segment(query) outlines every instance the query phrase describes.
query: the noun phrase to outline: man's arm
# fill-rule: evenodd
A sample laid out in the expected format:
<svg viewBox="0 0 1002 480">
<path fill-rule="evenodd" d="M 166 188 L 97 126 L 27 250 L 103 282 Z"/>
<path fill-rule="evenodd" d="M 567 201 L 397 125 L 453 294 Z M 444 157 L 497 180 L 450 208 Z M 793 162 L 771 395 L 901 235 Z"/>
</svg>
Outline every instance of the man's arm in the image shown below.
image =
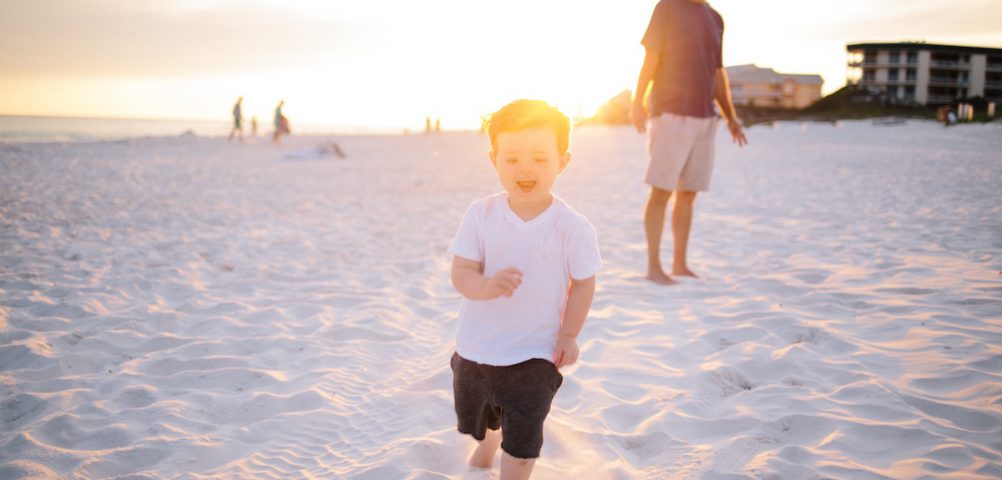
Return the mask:
<svg viewBox="0 0 1002 480">
<path fill-rule="evenodd" d="M 734 142 L 741 146 L 747 145 L 747 141 L 733 104 L 730 89 L 728 76 L 725 69 L 721 67 L 717 69 L 715 77 L 715 98 L 724 116 L 727 121 L 727 125 Z"/>
<path fill-rule="evenodd" d="M 514 268 L 509 268 L 499 271 L 492 277 L 484 277 L 482 263 L 454 255 L 451 276 L 452 284 L 457 291 L 467 298 L 473 300 L 490 300 L 504 295 L 510 297 L 516 288 L 520 285 L 523 273 Z"/>
<path fill-rule="evenodd" d="M 645 58 L 639 74 L 631 111 L 631 119 L 635 127 L 639 133 L 644 133 L 646 129 L 646 122 L 648 113 L 643 103 L 647 90 L 653 78 L 657 66 L 658 56 L 656 52 L 646 49 L 645 54 Z"/>
<path fill-rule="evenodd" d="M 579 350 L 576 339 L 582 328 L 592 303 L 596 286 L 595 275 L 586 279 L 580 280 L 571 279 L 567 303 L 558 336 L 554 357 L 554 363 L 557 368 L 575 363 L 579 354 Z"/>
</svg>

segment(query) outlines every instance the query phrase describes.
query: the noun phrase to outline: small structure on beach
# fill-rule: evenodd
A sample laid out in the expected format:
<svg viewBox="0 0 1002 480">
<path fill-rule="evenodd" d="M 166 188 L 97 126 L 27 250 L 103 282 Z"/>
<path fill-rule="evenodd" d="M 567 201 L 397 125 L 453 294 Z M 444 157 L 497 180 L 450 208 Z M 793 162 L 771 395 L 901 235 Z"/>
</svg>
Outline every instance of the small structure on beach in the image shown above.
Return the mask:
<svg viewBox="0 0 1002 480">
<path fill-rule="evenodd" d="M 762 107 L 792 109 L 799 109 L 808 106 L 821 98 L 821 90 L 824 78 L 816 74 L 790 74 L 780 73 L 770 68 L 764 68 L 751 64 L 734 66 L 726 67 L 731 89 L 733 103 L 738 106 Z"/>
</svg>

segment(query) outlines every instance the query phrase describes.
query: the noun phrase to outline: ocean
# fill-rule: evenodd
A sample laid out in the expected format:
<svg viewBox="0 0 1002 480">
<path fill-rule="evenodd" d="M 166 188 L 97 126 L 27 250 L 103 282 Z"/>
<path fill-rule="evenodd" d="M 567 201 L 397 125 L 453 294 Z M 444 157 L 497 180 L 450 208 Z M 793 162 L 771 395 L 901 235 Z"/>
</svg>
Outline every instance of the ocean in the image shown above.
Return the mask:
<svg viewBox="0 0 1002 480">
<path fill-rule="evenodd" d="M 148 119 L 73 117 L 0 115 L 0 143 L 73 142 L 103 141 L 147 137 L 164 137 L 185 135 L 206 136 L 227 136 L 231 126 L 229 118 L 216 120 Z M 368 129 L 331 125 L 292 122 L 293 133 L 317 134 L 376 133 L 390 133 L 390 130 Z M 258 136 L 266 136 L 271 134 L 271 121 L 259 122 Z M 244 135 L 248 136 L 250 132 L 249 120 L 245 120 Z"/>
</svg>

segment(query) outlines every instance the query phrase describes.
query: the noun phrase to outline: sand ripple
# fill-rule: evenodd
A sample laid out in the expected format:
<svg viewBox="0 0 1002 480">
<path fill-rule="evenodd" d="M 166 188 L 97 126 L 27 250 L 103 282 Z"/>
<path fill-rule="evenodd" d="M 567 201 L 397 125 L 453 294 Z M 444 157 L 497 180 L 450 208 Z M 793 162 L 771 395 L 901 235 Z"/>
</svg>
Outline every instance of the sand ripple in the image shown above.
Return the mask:
<svg viewBox="0 0 1002 480">
<path fill-rule="evenodd" d="M 283 151 L 307 148 L 322 139 L 299 138 L 279 151 L 265 145 L 226 145 L 215 139 L 152 139 L 84 144 L 0 145 L 0 437 L 0 478 L 231 478 L 494 479 L 464 466 L 470 443 L 454 432 L 449 364 L 458 296 L 449 284 L 446 247 L 468 202 L 498 189 L 484 155 L 486 139 L 475 134 L 339 138 L 347 160 L 283 161 Z M 692 265 L 704 279 L 662 289 L 642 280 L 645 246 L 639 218 L 645 200 L 643 139 L 625 128 L 579 129 L 572 166 L 558 182 L 558 192 L 597 225 L 606 262 L 592 314 L 581 338 L 581 363 L 569 369 L 551 414 L 536 478 L 770 478 L 1002 478 L 1002 220 L 1002 136 L 997 126 L 944 129 L 931 123 L 886 127 L 848 121 L 840 126 L 781 124 L 750 129 L 751 146 L 740 153 L 722 137 L 713 193 L 701 197 L 691 249 Z"/>
</svg>

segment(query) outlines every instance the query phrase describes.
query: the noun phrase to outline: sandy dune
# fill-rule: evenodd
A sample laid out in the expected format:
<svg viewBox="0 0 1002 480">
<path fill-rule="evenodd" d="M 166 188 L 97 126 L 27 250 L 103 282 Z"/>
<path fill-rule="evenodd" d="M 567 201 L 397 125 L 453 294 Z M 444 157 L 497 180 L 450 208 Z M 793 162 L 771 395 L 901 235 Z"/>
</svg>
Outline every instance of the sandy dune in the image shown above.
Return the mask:
<svg viewBox="0 0 1002 480">
<path fill-rule="evenodd" d="M 329 139 L 294 136 L 286 146 L 224 144 L 220 139 L 166 138 L 99 143 L 0 144 L 0 478 L 229 478 L 490 479 L 498 474 L 465 467 L 471 443 L 455 432 L 448 363 L 459 297 L 449 284 L 446 248 L 469 201 L 500 189 L 486 160 L 487 139 L 471 132 L 436 135 L 343 137 L 336 139 L 348 158 L 302 154 Z M 580 128 L 575 133 L 572 163 L 555 190 L 596 224 L 605 261 L 592 313 L 582 335 L 580 363 L 568 369 L 546 427 L 546 443 L 534 478 L 646 479 L 1001 478 L 1002 462 L 1002 126 L 946 128 L 928 122 L 879 127 L 864 121 L 837 125 L 789 123 L 749 130 L 750 147 L 739 151 L 721 134 L 713 192 L 700 198 L 691 248 L 692 266 L 703 278 L 665 289 L 642 280 L 645 249 L 640 217 L 646 194 L 644 139 L 626 128 Z"/>
</svg>

